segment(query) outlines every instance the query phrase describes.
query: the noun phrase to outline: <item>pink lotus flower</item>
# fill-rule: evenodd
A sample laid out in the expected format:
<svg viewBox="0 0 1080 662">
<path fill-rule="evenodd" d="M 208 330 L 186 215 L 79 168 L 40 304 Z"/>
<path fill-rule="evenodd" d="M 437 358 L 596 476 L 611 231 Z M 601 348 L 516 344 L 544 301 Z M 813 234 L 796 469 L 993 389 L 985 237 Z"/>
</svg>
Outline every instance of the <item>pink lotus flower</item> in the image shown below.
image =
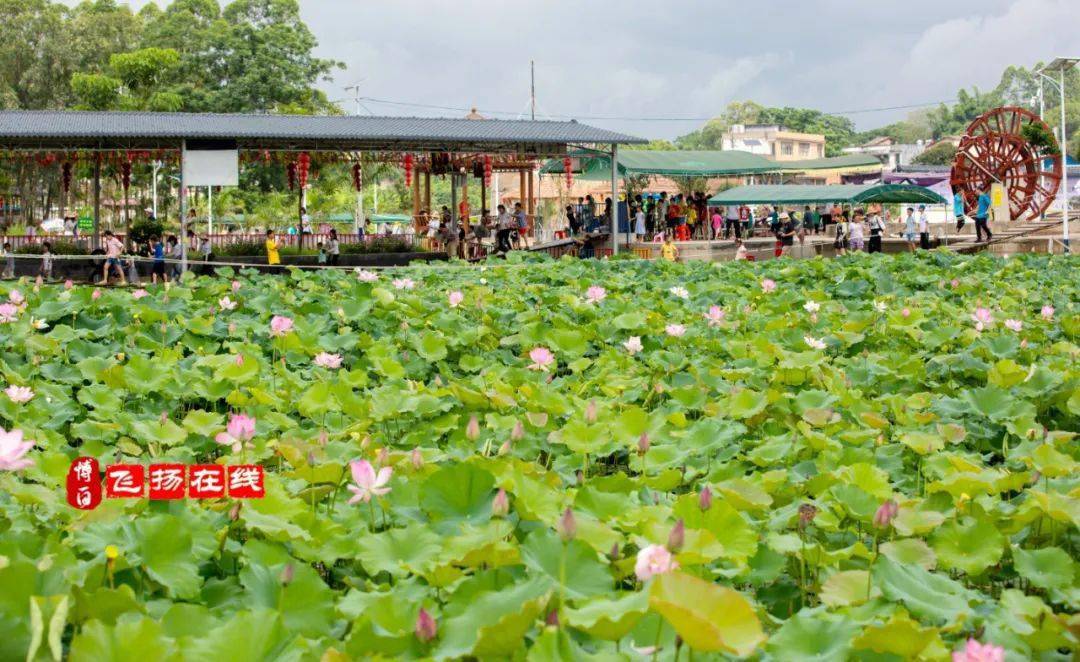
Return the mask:
<svg viewBox="0 0 1080 662">
<path fill-rule="evenodd" d="M 761 287 L 764 292 L 768 293 L 772 292 L 776 289 L 777 285 L 775 281 L 768 278 L 766 278 L 761 281 Z"/>
<path fill-rule="evenodd" d="M 19 290 L 12 290 L 9 294 L 9 301 L 16 306 L 20 305 L 25 302 L 25 298 Z"/>
<path fill-rule="evenodd" d="M 271 320 L 270 327 L 271 336 L 282 336 L 288 333 L 293 329 L 294 323 L 292 319 L 288 317 L 275 315 Z"/>
<path fill-rule="evenodd" d="M 219 299 L 218 304 L 221 309 L 229 311 L 234 310 L 237 306 L 237 302 L 233 301 L 229 296 L 225 296 Z"/>
<path fill-rule="evenodd" d="M 17 471 L 33 465 L 33 461 L 24 457 L 34 444 L 32 441 L 24 441 L 22 429 L 13 429 L 8 432 L 0 428 L 0 470 Z"/>
<path fill-rule="evenodd" d="M 233 293 L 237 293 L 241 288 L 242 285 L 240 281 L 234 280 L 231 284 L 231 289 Z"/>
<path fill-rule="evenodd" d="M 313 362 L 317 366 L 332 370 L 340 368 L 342 364 L 343 358 L 340 354 L 333 354 L 325 352 L 321 352 L 316 355 Z"/>
<path fill-rule="evenodd" d="M 804 337 L 804 341 L 807 345 L 813 349 L 820 350 L 824 350 L 827 346 L 823 340 L 814 338 L 808 335 Z"/>
<path fill-rule="evenodd" d="M 452 291 L 448 294 L 448 302 L 450 307 L 454 308 L 458 306 L 462 303 L 464 299 L 464 294 L 461 292 L 456 290 Z"/>
<path fill-rule="evenodd" d="M 545 347 L 540 346 L 535 348 L 530 351 L 529 356 L 533 363 L 529 365 L 529 369 L 547 372 L 555 360 L 554 354 L 550 350 Z"/>
<path fill-rule="evenodd" d="M 952 658 L 953 662 L 1004 662 L 1005 658 L 1004 648 L 992 645 L 991 643 L 981 644 L 974 639 L 968 639 L 963 650 L 952 652 Z"/>
<path fill-rule="evenodd" d="M 689 294 L 688 290 L 684 287 L 678 286 L 674 286 L 669 288 L 669 292 L 673 295 L 684 300 L 689 298 Z"/>
<path fill-rule="evenodd" d="M 73 288 L 74 286 L 74 282 L 70 279 L 66 279 L 63 285 L 63 286 L 65 290 L 69 290 Z"/>
<path fill-rule="evenodd" d="M 394 279 L 392 283 L 395 288 L 399 290 L 410 290 L 415 287 L 415 283 L 412 279 L 408 278 L 402 278 L 398 279 Z"/>
<path fill-rule="evenodd" d="M 1004 326 L 1010 330 L 1018 333 L 1022 331 L 1023 325 L 1020 320 L 1012 319 L 1005 319 Z"/>
<path fill-rule="evenodd" d="M 669 324 L 665 327 L 665 331 L 669 336 L 678 338 L 683 336 L 686 331 L 686 326 L 679 324 Z"/>
<path fill-rule="evenodd" d="M 234 364 L 239 367 L 243 365 L 244 363 L 244 358 L 242 354 L 237 354 L 234 360 Z"/>
<path fill-rule="evenodd" d="M 414 633 L 417 639 L 422 643 L 426 643 L 434 639 L 437 635 L 437 626 L 435 620 L 424 608 L 420 608 L 414 628 Z"/>
<path fill-rule="evenodd" d="M 667 573 L 680 567 L 666 547 L 659 545 L 650 545 L 639 551 L 635 565 L 635 573 L 640 582 L 646 581 L 657 575 Z"/>
<path fill-rule="evenodd" d="M 1055 312 L 1055 308 L 1050 305 L 1044 305 L 1041 310 L 1041 315 L 1044 319 L 1049 320 L 1053 319 Z"/>
<path fill-rule="evenodd" d="M 982 331 L 987 326 L 991 324 L 993 320 L 992 314 L 989 309 L 982 307 L 977 307 L 971 317 L 976 323 L 976 329 Z"/>
<path fill-rule="evenodd" d="M 906 318 L 910 317 L 911 313 L 910 309 L 906 307 L 901 310 L 901 313 L 902 317 Z"/>
<path fill-rule="evenodd" d="M 726 315 L 725 311 L 720 306 L 714 305 L 709 308 L 708 312 L 703 315 L 708 321 L 709 326 L 712 327 L 719 326 L 723 321 Z"/>
<path fill-rule="evenodd" d="M 955 289 L 959 287 L 960 283 L 957 279 L 952 279 L 951 282 L 951 287 Z"/>
<path fill-rule="evenodd" d="M 20 404 L 27 402 L 34 397 L 34 392 L 31 388 L 23 386 L 10 385 L 4 392 L 13 403 Z"/>
<path fill-rule="evenodd" d="M 0 305 L 0 323 L 12 323 L 16 321 L 20 310 L 13 304 L 9 303 L 4 303 Z"/>
<path fill-rule="evenodd" d="M 896 502 L 890 499 L 882 503 L 876 511 L 873 518 L 873 522 L 876 527 L 881 528 L 887 527 L 898 514 L 898 506 Z"/>
<path fill-rule="evenodd" d="M 623 343 L 624 347 L 631 356 L 643 350 L 643 346 L 639 336 L 633 336 Z"/>
<path fill-rule="evenodd" d="M 606 289 L 597 285 L 591 285 L 586 292 L 586 301 L 591 304 L 602 302 L 606 297 Z"/>
<path fill-rule="evenodd" d="M 387 486 L 392 476 L 393 471 L 392 467 L 383 467 L 377 472 L 368 460 L 350 461 L 350 468 L 354 484 L 347 487 L 354 495 L 347 503 L 352 504 L 360 502 L 369 502 L 373 496 L 382 496 L 390 492 L 390 488 Z"/>
<path fill-rule="evenodd" d="M 509 511 L 509 503 L 507 494 L 505 489 L 500 488 L 497 493 L 492 502 L 492 516 L 499 517 L 503 517 L 507 515 Z"/>
<path fill-rule="evenodd" d="M 375 281 L 379 278 L 378 274 L 369 270 L 358 270 L 357 275 L 358 279 L 362 282 L 370 283 Z"/>
<path fill-rule="evenodd" d="M 91 295 L 92 300 L 96 300 L 99 299 L 102 295 L 100 289 L 94 289 Z"/>
<path fill-rule="evenodd" d="M 250 417 L 245 414 L 235 414 L 230 419 L 227 425 L 226 431 L 218 433 L 215 437 L 215 442 L 222 445 L 230 446 L 233 452 L 239 452 L 247 441 L 254 437 L 255 431 L 256 419 Z"/>
<path fill-rule="evenodd" d="M 133 299 L 138 300 L 145 297 L 149 294 L 144 288 L 140 288 L 133 291 L 131 295 Z"/>
</svg>

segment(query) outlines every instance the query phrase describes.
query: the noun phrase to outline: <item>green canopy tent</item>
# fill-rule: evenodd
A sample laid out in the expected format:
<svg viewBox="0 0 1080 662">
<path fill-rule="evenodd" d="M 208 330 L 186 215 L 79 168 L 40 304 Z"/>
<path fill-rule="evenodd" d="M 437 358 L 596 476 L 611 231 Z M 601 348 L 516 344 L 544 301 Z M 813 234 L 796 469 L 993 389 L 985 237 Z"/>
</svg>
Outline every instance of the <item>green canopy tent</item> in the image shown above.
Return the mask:
<svg viewBox="0 0 1080 662">
<path fill-rule="evenodd" d="M 675 177 L 715 177 L 800 172 L 812 170 L 862 168 L 880 168 L 881 164 L 874 156 L 854 155 L 797 161 L 776 161 L 768 157 L 738 150 L 709 151 L 677 150 L 621 150 L 618 155 L 618 169 L 621 176 L 648 175 Z M 582 151 L 569 154 L 576 161 L 575 178 L 588 180 L 610 180 L 610 157 Z M 541 174 L 558 175 L 564 172 L 563 159 L 551 159 L 541 169 Z"/>
<path fill-rule="evenodd" d="M 735 187 L 718 193 L 709 199 L 709 204 L 714 206 L 775 204 L 783 205 L 826 203 L 854 204 L 880 203 L 884 204 L 897 203 L 945 204 L 946 200 L 928 188 L 914 185 L 891 184 L 887 185 L 752 185 Z"/>
</svg>

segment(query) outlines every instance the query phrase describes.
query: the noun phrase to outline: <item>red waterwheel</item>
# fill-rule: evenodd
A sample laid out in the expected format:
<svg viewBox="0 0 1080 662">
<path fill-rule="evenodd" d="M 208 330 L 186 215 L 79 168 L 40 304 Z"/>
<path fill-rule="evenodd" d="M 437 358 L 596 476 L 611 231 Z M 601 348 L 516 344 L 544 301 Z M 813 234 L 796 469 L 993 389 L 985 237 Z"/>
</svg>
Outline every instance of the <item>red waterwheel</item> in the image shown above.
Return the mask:
<svg viewBox="0 0 1080 662">
<path fill-rule="evenodd" d="M 1027 124 L 1039 124 L 1049 133 L 1049 127 L 1033 113 L 1018 107 L 1004 107 L 991 110 L 977 118 L 971 123 L 957 150 L 951 173 L 951 185 L 962 193 L 968 209 L 976 206 L 979 193 L 988 190 L 992 183 L 1003 183 L 1008 196 L 1011 220 L 1017 220 L 1027 215 L 1030 219 L 1040 216 L 1052 203 L 1059 188 L 1062 175 L 1060 159 L 1048 159 L 1043 150 L 1031 144 L 1023 135 L 1022 130 Z"/>
</svg>

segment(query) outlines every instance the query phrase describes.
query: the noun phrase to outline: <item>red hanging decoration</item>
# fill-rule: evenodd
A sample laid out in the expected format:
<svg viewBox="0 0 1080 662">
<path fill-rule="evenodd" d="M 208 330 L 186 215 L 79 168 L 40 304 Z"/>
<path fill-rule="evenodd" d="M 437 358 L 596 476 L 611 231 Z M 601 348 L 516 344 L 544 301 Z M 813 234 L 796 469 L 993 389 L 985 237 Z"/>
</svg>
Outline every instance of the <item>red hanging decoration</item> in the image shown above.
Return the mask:
<svg viewBox="0 0 1080 662">
<path fill-rule="evenodd" d="M 404 176 L 406 188 L 410 187 L 412 183 L 413 168 L 414 162 L 414 158 L 412 154 L 404 154 Z"/>
<path fill-rule="evenodd" d="M 566 156 L 563 160 L 564 171 L 566 179 L 566 183 L 568 188 L 572 187 L 573 181 L 573 170 L 572 172 L 573 161 L 570 157 Z"/>
<path fill-rule="evenodd" d="M 489 155 L 484 155 L 483 160 L 483 179 L 485 188 L 489 188 L 491 184 L 493 164 L 492 163 L 492 157 Z"/>
<path fill-rule="evenodd" d="M 361 164 L 358 162 L 353 164 L 352 169 L 352 177 L 354 189 L 359 192 L 362 186 L 362 173 Z"/>
<path fill-rule="evenodd" d="M 290 162 L 286 164 L 286 169 L 288 188 L 290 191 L 295 189 L 297 176 L 297 166 L 295 162 Z"/>
<path fill-rule="evenodd" d="M 70 190 L 73 168 L 71 161 L 65 161 L 61 167 L 61 179 L 63 192 L 67 194 Z"/>
<path fill-rule="evenodd" d="M 302 191 L 307 186 L 311 163 L 309 154 L 306 152 L 301 152 L 298 158 L 297 171 L 297 177 L 299 186 Z"/>
<path fill-rule="evenodd" d="M 120 166 L 121 174 L 122 186 L 125 193 L 125 198 L 131 182 L 131 175 L 132 165 L 130 161 L 125 160 Z"/>
</svg>

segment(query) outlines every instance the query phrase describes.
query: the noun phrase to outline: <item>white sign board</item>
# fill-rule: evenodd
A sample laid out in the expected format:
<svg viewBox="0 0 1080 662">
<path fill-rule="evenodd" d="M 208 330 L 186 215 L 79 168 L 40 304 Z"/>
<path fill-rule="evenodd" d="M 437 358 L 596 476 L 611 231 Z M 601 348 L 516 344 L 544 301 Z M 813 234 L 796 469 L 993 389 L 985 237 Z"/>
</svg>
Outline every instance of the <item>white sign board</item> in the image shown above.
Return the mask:
<svg viewBox="0 0 1080 662">
<path fill-rule="evenodd" d="M 185 186 L 237 186 L 239 182 L 238 177 L 238 151 L 234 149 L 223 149 L 201 150 L 183 150 L 183 177 Z"/>
</svg>

